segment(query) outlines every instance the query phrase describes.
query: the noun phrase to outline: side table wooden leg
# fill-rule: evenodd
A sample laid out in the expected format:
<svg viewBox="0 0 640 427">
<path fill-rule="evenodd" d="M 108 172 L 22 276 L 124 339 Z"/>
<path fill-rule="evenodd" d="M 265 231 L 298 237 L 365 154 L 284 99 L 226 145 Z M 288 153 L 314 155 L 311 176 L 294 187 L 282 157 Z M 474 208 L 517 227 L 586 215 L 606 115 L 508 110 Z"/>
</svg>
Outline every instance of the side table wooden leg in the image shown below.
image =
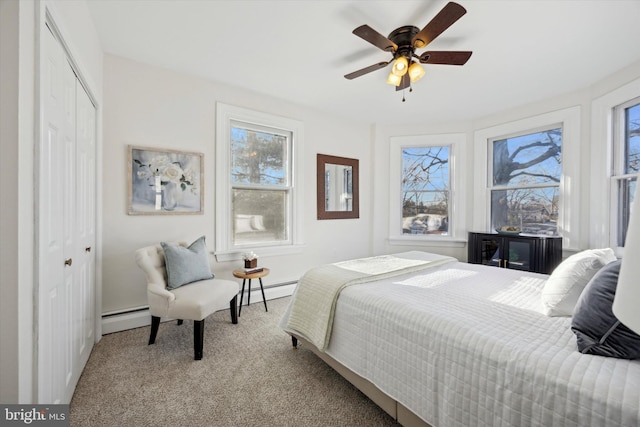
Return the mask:
<svg viewBox="0 0 640 427">
<path fill-rule="evenodd" d="M 251 278 L 249 278 L 248 289 L 248 293 L 247 306 L 251 305 L 250 304 L 250 300 L 251 286 Z"/>
<path fill-rule="evenodd" d="M 262 278 L 259 278 L 260 286 L 262 294 L 264 304 L 265 308 L 265 311 L 268 312 L 266 299 L 265 297 L 263 285 L 262 280 Z"/>
</svg>

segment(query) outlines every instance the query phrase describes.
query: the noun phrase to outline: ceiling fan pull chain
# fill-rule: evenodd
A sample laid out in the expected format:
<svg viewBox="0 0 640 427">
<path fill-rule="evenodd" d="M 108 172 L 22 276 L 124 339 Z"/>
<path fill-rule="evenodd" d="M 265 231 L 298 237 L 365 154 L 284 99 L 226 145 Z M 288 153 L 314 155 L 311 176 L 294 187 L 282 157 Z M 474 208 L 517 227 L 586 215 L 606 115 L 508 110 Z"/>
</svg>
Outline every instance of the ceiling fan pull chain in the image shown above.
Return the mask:
<svg viewBox="0 0 640 427">
<path fill-rule="evenodd" d="M 403 95 L 402 102 L 406 102 L 405 95 L 405 89 L 402 90 Z M 409 86 L 409 92 L 411 93 L 413 90 L 412 86 Z"/>
</svg>

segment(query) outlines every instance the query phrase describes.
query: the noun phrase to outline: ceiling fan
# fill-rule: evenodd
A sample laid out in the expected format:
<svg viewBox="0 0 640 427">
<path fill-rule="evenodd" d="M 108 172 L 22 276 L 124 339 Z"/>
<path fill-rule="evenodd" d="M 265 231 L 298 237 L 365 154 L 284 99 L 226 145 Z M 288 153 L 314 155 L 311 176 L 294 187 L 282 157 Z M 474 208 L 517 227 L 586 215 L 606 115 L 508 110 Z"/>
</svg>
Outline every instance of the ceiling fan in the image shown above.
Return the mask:
<svg viewBox="0 0 640 427">
<path fill-rule="evenodd" d="M 393 62 L 393 66 L 386 83 L 396 85 L 396 91 L 403 90 L 424 76 L 425 72 L 421 64 L 465 65 L 471 55 L 472 51 L 427 51 L 419 55 L 414 51 L 424 48 L 466 13 L 466 9 L 455 2 L 450 2 L 421 30 L 414 26 L 403 26 L 392 31 L 387 38 L 367 25 L 363 25 L 353 30 L 354 34 L 384 51 L 391 52 L 394 57 L 389 61 L 384 61 L 361 69 L 343 76 L 350 80 L 382 68 Z"/>
</svg>

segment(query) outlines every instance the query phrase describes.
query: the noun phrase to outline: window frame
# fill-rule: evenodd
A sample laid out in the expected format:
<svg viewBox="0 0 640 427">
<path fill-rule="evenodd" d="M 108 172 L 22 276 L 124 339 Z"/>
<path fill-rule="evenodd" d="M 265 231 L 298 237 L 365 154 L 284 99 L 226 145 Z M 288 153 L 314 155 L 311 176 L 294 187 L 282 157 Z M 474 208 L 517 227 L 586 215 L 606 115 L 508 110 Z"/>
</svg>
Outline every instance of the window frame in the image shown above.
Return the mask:
<svg viewBox="0 0 640 427">
<path fill-rule="evenodd" d="M 452 134 L 430 134 L 410 136 L 396 136 L 390 138 L 390 182 L 396 185 L 390 185 L 389 222 L 388 241 L 390 245 L 433 246 L 456 247 L 464 247 L 466 229 L 465 196 L 462 187 L 464 180 L 464 146 L 468 136 L 462 132 Z M 426 234 L 416 235 L 402 234 L 402 149 L 407 148 L 434 147 L 449 146 L 449 176 L 450 182 L 449 231 L 448 235 Z"/>
<path fill-rule="evenodd" d="M 474 204 L 473 227 L 474 231 L 488 231 L 491 224 L 491 188 L 488 184 L 490 179 L 489 171 L 490 151 L 490 144 L 495 140 L 510 136 L 530 133 L 540 129 L 547 129 L 561 127 L 563 132 L 562 143 L 562 172 L 559 192 L 560 196 L 558 224 L 558 234 L 563 237 L 563 249 L 576 250 L 580 247 L 580 202 L 581 196 L 579 178 L 581 153 L 579 149 L 581 136 L 580 122 L 581 110 L 580 106 L 576 106 L 556 111 L 530 117 L 478 130 L 474 134 L 474 162 Z"/>
<path fill-rule="evenodd" d="M 590 193 L 600 195 L 600 197 L 591 197 L 589 205 L 591 214 L 589 247 L 612 247 L 618 257 L 624 256 L 624 248 L 617 246 L 617 240 L 614 232 L 617 228 L 617 209 L 613 210 L 612 206 L 617 202 L 612 184 L 613 168 L 615 160 L 614 130 L 616 117 L 614 109 L 640 96 L 640 79 L 636 79 L 592 101 L 591 116 L 592 129 L 591 134 L 590 185 L 591 189 Z"/>
<path fill-rule="evenodd" d="M 228 261 L 242 259 L 242 253 L 249 250 L 259 251 L 261 256 L 283 255 L 302 252 L 304 241 L 303 231 L 304 205 L 304 178 L 302 174 L 304 126 L 300 121 L 217 102 L 216 107 L 216 140 L 215 149 L 216 153 L 215 164 L 216 169 L 215 198 L 215 254 L 217 261 Z M 232 193 L 235 186 L 231 181 L 231 129 L 235 123 L 246 123 L 248 127 L 267 128 L 291 134 L 289 150 L 289 180 L 290 202 L 286 219 L 289 239 L 284 242 L 269 242 L 246 245 L 233 245 L 233 224 Z"/>
<path fill-rule="evenodd" d="M 487 174 L 485 178 L 488 189 L 489 197 L 489 211 L 488 215 L 489 223 L 489 229 L 493 232 L 492 215 L 492 207 L 491 203 L 493 191 L 527 189 L 531 189 L 557 187 L 560 195 L 560 182 L 556 183 L 551 182 L 534 184 L 528 186 L 504 185 L 497 185 L 493 184 L 494 167 L 495 161 L 494 156 L 494 145 L 496 141 L 505 140 L 544 132 L 556 129 L 560 129 L 562 133 L 562 145 L 561 149 L 562 167 L 562 171 L 560 177 L 561 182 L 564 170 L 564 131 L 562 123 L 552 123 L 547 125 L 521 131 L 506 135 L 501 135 L 490 138 L 487 142 Z M 555 237 L 560 232 L 557 227 Z"/>
<path fill-rule="evenodd" d="M 626 151 L 626 117 L 625 110 L 630 107 L 640 105 L 640 96 L 630 99 L 613 107 L 612 112 L 613 121 L 612 136 L 612 151 L 611 156 L 612 160 L 610 180 L 610 219 L 609 224 L 610 228 L 609 241 L 609 246 L 616 249 L 616 251 L 622 253 L 624 247 L 618 244 L 622 234 L 626 234 L 620 230 L 621 211 L 620 209 L 621 205 L 619 185 L 623 180 L 636 179 L 636 185 L 640 177 L 638 172 L 632 173 L 627 173 L 625 169 Z"/>
</svg>

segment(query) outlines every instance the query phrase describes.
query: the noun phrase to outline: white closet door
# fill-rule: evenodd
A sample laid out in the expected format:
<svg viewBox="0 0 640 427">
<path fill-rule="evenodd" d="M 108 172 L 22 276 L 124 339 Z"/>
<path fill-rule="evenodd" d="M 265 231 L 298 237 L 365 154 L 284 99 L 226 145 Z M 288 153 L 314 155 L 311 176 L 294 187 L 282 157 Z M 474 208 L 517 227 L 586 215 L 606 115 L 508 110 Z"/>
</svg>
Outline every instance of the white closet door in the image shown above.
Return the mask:
<svg viewBox="0 0 640 427">
<path fill-rule="evenodd" d="M 46 28 L 43 35 L 43 56 L 41 86 L 42 118 L 42 141 L 39 155 L 38 240 L 39 244 L 38 327 L 38 403 L 69 403 L 80 375 L 86 363 L 94 343 L 95 281 L 95 216 L 96 112 L 88 96 L 78 81 L 62 47 Z"/>
<path fill-rule="evenodd" d="M 75 193 L 76 177 L 75 159 L 76 154 L 76 76 L 65 57 L 66 70 L 63 74 L 64 83 L 64 150 L 62 162 L 64 166 L 63 191 L 63 219 L 62 226 L 63 230 L 64 256 L 64 300 L 58 308 L 65 311 L 59 313 L 62 318 L 62 326 L 61 337 L 64 341 L 63 358 L 64 379 L 62 393 L 63 391 L 63 403 L 70 401 L 77 380 L 74 376 L 76 363 L 75 350 L 76 334 L 73 327 L 75 310 L 77 305 L 76 301 L 79 296 L 77 292 L 78 271 L 76 253 L 77 242 L 76 223 L 76 197 Z"/>
<path fill-rule="evenodd" d="M 76 266 L 76 283 L 74 315 L 74 337 L 76 341 L 74 347 L 77 357 L 75 371 L 76 383 L 88 359 L 95 340 L 94 334 L 95 326 L 95 266 L 96 210 L 96 109 L 81 84 L 77 81 L 76 100 L 76 213 L 76 232 L 77 236 L 76 253 L 74 257 L 74 266 Z"/>
<path fill-rule="evenodd" d="M 71 378 L 72 355 L 69 351 L 72 332 L 66 327 L 71 309 L 69 302 L 72 292 L 73 269 L 71 251 L 72 240 L 68 228 L 71 222 L 64 219 L 73 210 L 67 188 L 70 184 L 68 157 L 73 153 L 75 144 L 75 130 L 70 132 L 68 75 L 70 71 L 63 49 L 49 32 L 45 31 L 44 37 L 41 93 L 43 106 L 42 128 L 43 134 L 40 152 L 39 187 L 39 249 L 40 253 L 38 293 L 39 297 L 38 322 L 38 401 L 45 403 L 65 403 L 65 385 Z"/>
</svg>

